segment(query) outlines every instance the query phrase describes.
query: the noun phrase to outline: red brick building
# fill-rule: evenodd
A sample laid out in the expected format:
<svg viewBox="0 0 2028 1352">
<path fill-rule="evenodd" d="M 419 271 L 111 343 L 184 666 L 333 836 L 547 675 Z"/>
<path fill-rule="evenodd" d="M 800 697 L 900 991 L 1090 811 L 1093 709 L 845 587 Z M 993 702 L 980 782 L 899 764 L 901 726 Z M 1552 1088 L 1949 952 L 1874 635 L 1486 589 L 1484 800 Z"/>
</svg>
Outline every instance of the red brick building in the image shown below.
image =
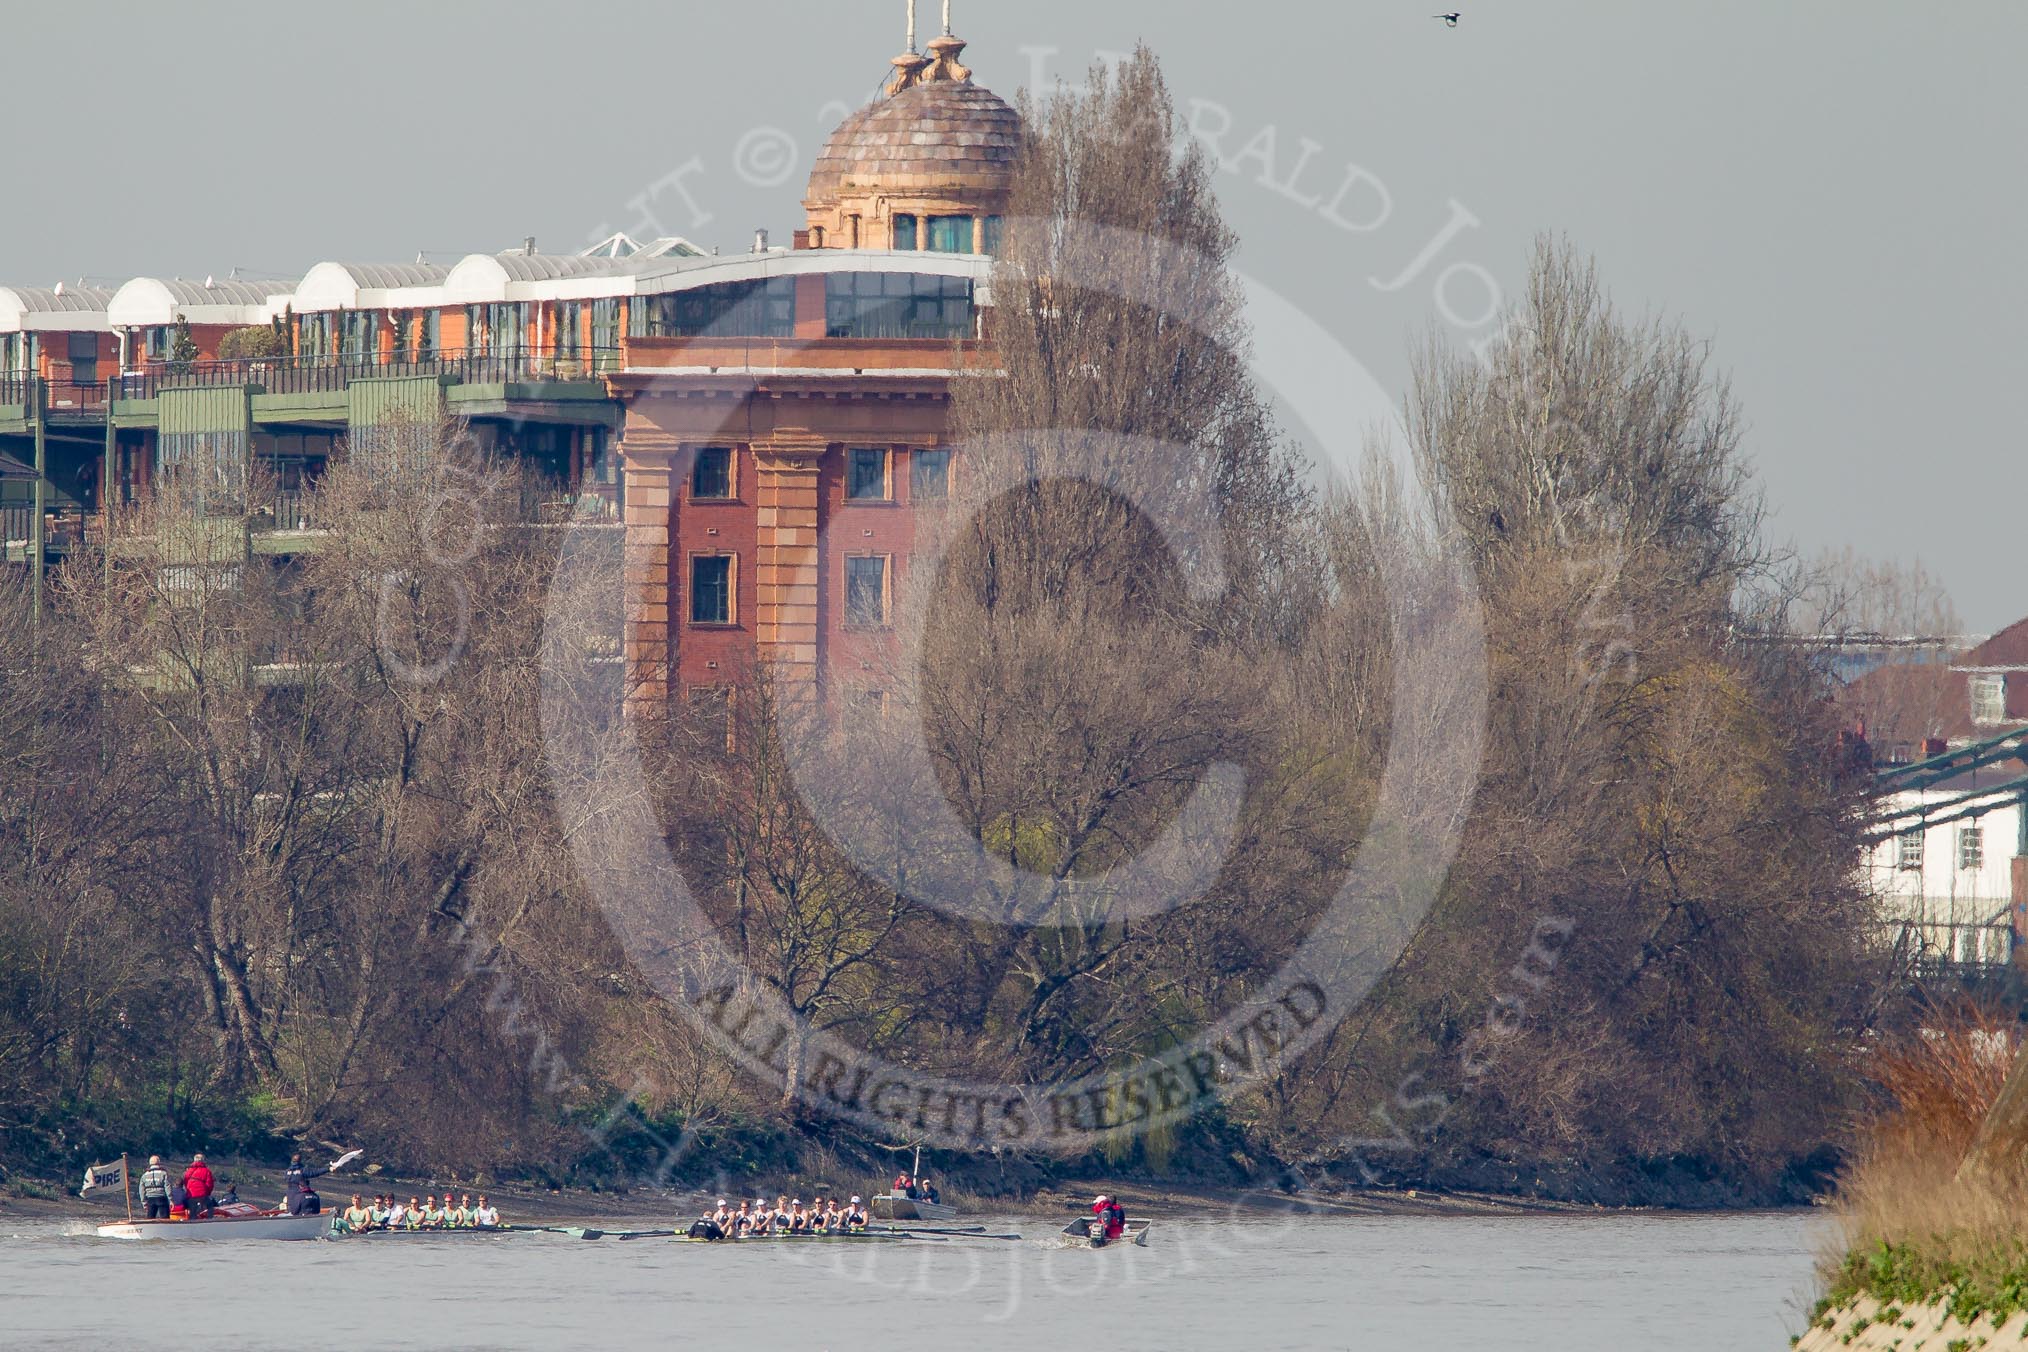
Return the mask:
<svg viewBox="0 0 2028 1352">
<path fill-rule="evenodd" d="M 737 682 L 763 657 L 810 682 L 861 669 L 880 648 L 908 571 L 914 505 L 946 494 L 954 473 L 946 426 L 953 373 L 985 362 L 992 263 L 1022 132 L 1018 115 L 959 62 L 966 44 L 949 34 L 897 58 L 886 92 L 840 125 L 814 164 L 792 246 L 721 257 L 677 237 L 640 242 L 619 234 L 580 254 L 541 254 L 534 245 L 439 263 L 320 262 L 297 281 L 137 278 L 112 291 L 0 289 L 0 450 L 36 470 L 0 486 L 0 538 L 7 560 L 45 568 L 91 531 L 103 511 L 147 498 L 165 477 L 200 473 L 225 489 L 218 508 L 275 524 L 258 551 L 274 558 L 316 548 L 314 486 L 332 456 L 383 418 L 435 413 L 463 420 L 482 452 L 520 470 L 529 519 L 623 523 L 629 560 L 630 658 L 643 697 Z M 259 357 L 221 350 L 235 329 L 259 339 Z M 277 494 L 273 502 L 234 501 L 233 490 Z"/>
<path fill-rule="evenodd" d="M 622 439 L 634 670 L 645 692 L 733 683 L 759 657 L 802 680 L 849 679 L 877 650 L 908 572 L 914 504 L 946 495 L 953 472 L 945 425 L 955 369 L 980 361 L 993 248 L 1021 135 L 1018 116 L 957 63 L 965 44 L 947 36 L 931 44 L 931 56 L 900 56 L 887 96 L 848 119 L 829 140 L 812 175 L 795 252 L 757 264 L 758 277 L 736 283 L 772 296 L 772 310 L 740 302 L 697 336 L 631 338 L 609 385 L 626 410 Z"/>
</svg>

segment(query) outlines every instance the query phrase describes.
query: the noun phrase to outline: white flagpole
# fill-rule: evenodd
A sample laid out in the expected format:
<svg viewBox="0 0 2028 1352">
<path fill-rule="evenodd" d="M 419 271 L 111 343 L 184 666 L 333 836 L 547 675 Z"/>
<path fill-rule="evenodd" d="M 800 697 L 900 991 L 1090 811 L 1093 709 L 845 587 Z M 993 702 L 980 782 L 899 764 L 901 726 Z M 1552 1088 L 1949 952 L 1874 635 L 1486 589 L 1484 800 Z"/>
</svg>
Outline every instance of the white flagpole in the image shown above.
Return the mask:
<svg viewBox="0 0 2028 1352">
<path fill-rule="evenodd" d="M 952 33 L 951 16 L 951 0 L 943 0 L 943 34 L 949 37 Z"/>
<path fill-rule="evenodd" d="M 130 1223 L 133 1219 L 132 1208 L 132 1188 L 127 1155 L 124 1151 L 121 1158 L 123 1185 L 123 1196 L 126 1204 L 127 1218 Z"/>
</svg>

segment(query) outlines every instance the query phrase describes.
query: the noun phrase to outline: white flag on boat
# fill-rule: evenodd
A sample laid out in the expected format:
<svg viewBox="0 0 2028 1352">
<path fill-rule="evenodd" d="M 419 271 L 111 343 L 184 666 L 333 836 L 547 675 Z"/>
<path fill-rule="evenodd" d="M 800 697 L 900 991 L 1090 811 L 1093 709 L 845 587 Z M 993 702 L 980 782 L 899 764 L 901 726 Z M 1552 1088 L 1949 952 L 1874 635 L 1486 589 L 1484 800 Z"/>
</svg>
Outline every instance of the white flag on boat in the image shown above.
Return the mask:
<svg viewBox="0 0 2028 1352">
<path fill-rule="evenodd" d="M 127 1182 L 125 1160 L 88 1166 L 80 1193 L 81 1197 L 98 1188 L 119 1188 L 124 1190 Z"/>
</svg>

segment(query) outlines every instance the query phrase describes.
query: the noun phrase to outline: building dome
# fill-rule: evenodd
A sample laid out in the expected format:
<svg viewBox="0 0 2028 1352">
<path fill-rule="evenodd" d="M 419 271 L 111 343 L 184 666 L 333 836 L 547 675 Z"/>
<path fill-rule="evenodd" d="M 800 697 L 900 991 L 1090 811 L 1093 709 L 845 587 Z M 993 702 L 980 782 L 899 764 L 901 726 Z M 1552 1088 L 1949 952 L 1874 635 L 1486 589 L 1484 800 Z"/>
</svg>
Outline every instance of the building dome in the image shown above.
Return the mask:
<svg viewBox="0 0 2028 1352">
<path fill-rule="evenodd" d="M 952 245 L 962 252 L 985 251 L 1006 203 L 1024 135 L 1020 115 L 1004 100 L 971 80 L 971 71 L 958 61 L 966 43 L 946 35 L 930 42 L 928 56 L 911 51 L 893 59 L 896 73 L 884 96 L 850 116 L 832 135 L 816 161 L 805 200 L 810 247 L 919 249 Z M 937 244 L 932 243 L 931 223 L 938 223 Z M 948 228 L 953 219 L 961 224 L 955 236 Z"/>
<path fill-rule="evenodd" d="M 918 84 L 871 104 L 848 118 L 828 140 L 811 175 L 807 197 L 810 206 L 835 204 L 844 196 L 870 192 L 912 196 L 946 193 L 1005 195 L 1021 145 L 1022 123 L 1014 109 L 993 92 L 971 82 L 935 81 Z"/>
</svg>

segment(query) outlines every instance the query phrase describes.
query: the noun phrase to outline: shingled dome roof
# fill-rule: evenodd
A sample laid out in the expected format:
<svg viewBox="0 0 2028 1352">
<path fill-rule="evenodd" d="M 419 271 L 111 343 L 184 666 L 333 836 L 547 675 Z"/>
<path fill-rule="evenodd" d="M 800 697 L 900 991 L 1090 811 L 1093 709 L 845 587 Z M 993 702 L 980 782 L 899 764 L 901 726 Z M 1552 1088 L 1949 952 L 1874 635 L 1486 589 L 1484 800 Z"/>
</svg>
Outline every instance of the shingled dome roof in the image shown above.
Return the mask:
<svg viewBox="0 0 2028 1352">
<path fill-rule="evenodd" d="M 991 91 L 967 81 L 939 80 L 915 85 L 865 107 L 846 120 L 831 137 L 819 157 L 809 182 L 808 203 L 833 203 L 852 190 L 921 195 L 954 188 L 967 193 L 1006 191 L 1021 144 L 1022 124 L 1016 111 Z"/>
</svg>

